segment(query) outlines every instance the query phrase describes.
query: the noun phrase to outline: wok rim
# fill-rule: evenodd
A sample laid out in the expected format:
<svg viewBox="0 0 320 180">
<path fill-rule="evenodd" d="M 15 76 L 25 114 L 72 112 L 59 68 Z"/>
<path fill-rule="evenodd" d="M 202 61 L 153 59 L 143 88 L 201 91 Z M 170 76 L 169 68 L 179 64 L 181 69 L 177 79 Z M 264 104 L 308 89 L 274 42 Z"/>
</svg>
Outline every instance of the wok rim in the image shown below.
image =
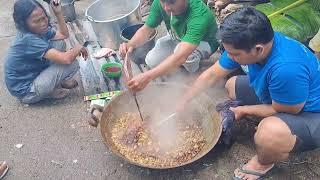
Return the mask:
<svg viewBox="0 0 320 180">
<path fill-rule="evenodd" d="M 218 133 L 216 137 L 214 137 L 213 143 L 209 144 L 207 150 L 201 151 L 195 156 L 197 158 L 193 158 L 183 163 L 173 166 L 164 167 L 154 166 L 150 166 L 133 161 L 127 158 L 114 148 L 114 146 L 110 145 L 105 134 L 105 132 L 102 127 L 106 127 L 105 126 L 106 121 L 103 121 L 104 117 L 107 116 L 105 112 L 106 110 L 110 109 L 112 102 L 116 101 L 119 97 L 123 96 L 130 92 L 128 90 L 124 90 L 117 95 L 112 98 L 106 106 L 105 104 L 101 118 L 100 127 L 100 132 L 105 144 L 112 153 L 123 159 L 125 161 L 138 166 L 146 168 L 155 169 L 171 169 L 184 166 L 185 165 L 193 163 L 198 160 L 202 158 L 208 154 L 218 142 L 222 132 L 222 125 L 221 121 L 217 122 L 219 123 L 218 129 Z M 163 83 L 153 83 L 150 85 L 172 85 L 173 83 L 165 83 L 161 82 Z M 214 111 L 215 114 L 218 118 L 216 119 L 220 119 L 220 117 L 218 113 L 219 112 Z M 204 92 L 203 95 L 207 98 L 209 98 L 208 94 Z M 188 86 L 174 83 L 175 86 L 176 85 L 188 87 Z M 202 155 L 197 157 L 197 156 L 202 151 Z M 112 141 L 111 138 L 110 136 L 110 140 Z"/>
</svg>

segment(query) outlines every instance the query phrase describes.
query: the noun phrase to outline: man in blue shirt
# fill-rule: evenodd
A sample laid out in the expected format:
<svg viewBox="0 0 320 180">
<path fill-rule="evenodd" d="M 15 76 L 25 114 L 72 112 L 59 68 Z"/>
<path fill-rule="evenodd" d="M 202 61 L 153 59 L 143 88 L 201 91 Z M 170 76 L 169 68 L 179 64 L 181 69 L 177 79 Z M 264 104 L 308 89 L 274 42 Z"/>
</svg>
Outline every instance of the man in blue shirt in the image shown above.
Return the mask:
<svg viewBox="0 0 320 180">
<path fill-rule="evenodd" d="M 228 80 L 225 86 L 231 99 L 239 100 L 242 106 L 229 109 L 233 111 L 237 120 L 246 115 L 251 115 L 258 116 L 263 118 L 259 124 L 254 137 L 257 153 L 246 165 L 234 171 L 234 179 L 257 179 L 265 175 L 274 165 L 274 163 L 287 159 L 290 152 L 310 150 L 320 146 L 320 69 L 319 62 L 312 52 L 300 43 L 281 34 L 273 31 L 271 24 L 267 17 L 262 13 L 250 7 L 240 9 L 228 16 L 226 18 L 219 29 L 218 36 L 226 50 L 220 60 L 202 74 L 200 76 L 186 94 L 180 104 L 181 108 L 196 95 L 208 87 L 215 84 L 218 80 L 225 77 L 232 72 L 241 67 L 247 69 L 247 75 L 233 77 Z"/>
</svg>

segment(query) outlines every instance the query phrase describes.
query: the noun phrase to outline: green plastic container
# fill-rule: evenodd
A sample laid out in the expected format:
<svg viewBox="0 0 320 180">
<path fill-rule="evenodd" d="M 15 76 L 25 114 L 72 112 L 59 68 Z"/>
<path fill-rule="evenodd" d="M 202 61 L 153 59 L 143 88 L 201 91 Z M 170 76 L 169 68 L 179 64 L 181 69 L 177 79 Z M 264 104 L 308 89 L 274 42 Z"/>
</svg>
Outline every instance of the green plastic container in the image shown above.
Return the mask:
<svg viewBox="0 0 320 180">
<path fill-rule="evenodd" d="M 117 78 L 121 76 L 122 70 L 122 64 L 115 62 L 108 62 L 106 63 L 101 66 L 101 70 L 104 76 L 108 78 Z"/>
</svg>

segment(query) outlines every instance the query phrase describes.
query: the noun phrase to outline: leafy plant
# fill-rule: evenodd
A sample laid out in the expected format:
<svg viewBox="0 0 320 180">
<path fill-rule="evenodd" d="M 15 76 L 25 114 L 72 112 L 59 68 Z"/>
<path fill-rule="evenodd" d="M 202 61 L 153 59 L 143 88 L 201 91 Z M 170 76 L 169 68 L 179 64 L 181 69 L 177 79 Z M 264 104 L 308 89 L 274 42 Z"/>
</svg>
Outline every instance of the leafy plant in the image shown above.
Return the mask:
<svg viewBox="0 0 320 180">
<path fill-rule="evenodd" d="M 320 27 L 320 0 L 271 0 L 270 3 L 261 4 L 256 6 L 256 10 L 257 9 L 263 12 L 267 15 L 270 20 L 275 31 L 280 32 L 301 42 L 306 42 L 310 38 L 314 36 L 318 31 Z"/>
</svg>

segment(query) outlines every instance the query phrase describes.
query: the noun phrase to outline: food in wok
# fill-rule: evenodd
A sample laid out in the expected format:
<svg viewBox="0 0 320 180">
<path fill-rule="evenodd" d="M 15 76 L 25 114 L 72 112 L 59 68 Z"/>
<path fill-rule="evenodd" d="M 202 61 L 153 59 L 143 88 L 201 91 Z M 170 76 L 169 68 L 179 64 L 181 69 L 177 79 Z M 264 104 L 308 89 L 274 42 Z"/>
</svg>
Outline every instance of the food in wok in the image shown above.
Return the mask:
<svg viewBox="0 0 320 180">
<path fill-rule="evenodd" d="M 124 113 L 115 123 L 111 130 L 112 135 L 111 139 L 114 143 L 117 150 L 128 159 L 135 162 L 153 167 L 173 167 L 186 162 L 190 160 L 200 152 L 206 143 L 206 140 L 204 136 L 203 131 L 200 125 L 196 120 L 191 123 L 187 123 L 183 120 L 178 118 L 176 122 L 169 123 L 166 127 L 154 127 L 152 124 L 152 118 L 148 117 L 142 122 L 138 113 Z"/>
</svg>

